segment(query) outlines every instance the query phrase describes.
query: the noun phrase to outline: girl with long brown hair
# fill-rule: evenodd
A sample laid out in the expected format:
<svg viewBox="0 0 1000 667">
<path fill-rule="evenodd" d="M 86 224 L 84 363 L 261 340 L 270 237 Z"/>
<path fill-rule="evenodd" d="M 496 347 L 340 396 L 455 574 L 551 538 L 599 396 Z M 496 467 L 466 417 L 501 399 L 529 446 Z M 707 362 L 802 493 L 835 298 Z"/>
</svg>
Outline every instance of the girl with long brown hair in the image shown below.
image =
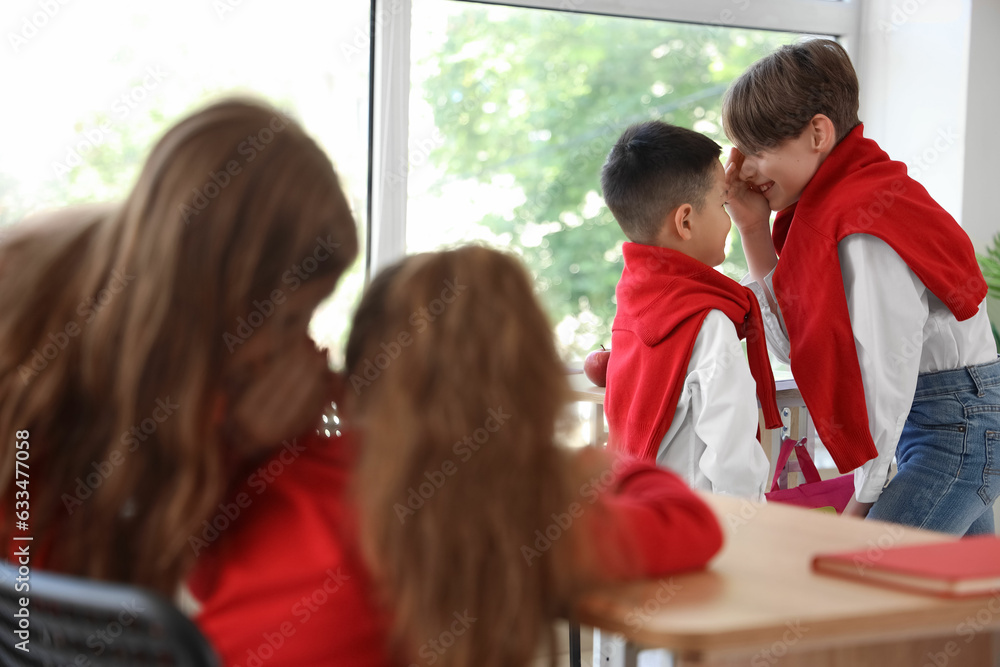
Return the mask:
<svg viewBox="0 0 1000 667">
<path fill-rule="evenodd" d="M 191 575 L 198 556 L 221 536 L 219 511 L 242 512 L 252 524 L 252 507 L 227 504 L 228 493 L 258 466 L 286 451 L 281 442 L 313 429 L 334 394 L 336 377 L 306 332 L 312 312 L 358 254 L 355 224 L 329 158 L 295 122 L 264 104 L 235 100 L 211 105 L 174 125 L 153 148 L 131 192 L 121 204 L 65 209 L 10 228 L 0 247 L 0 433 L 4 442 L 0 462 L 0 536 L 6 549 L 13 535 L 32 535 L 32 565 L 88 577 L 139 584 L 172 597 Z M 31 485 L 16 485 L 15 434 L 19 451 L 27 451 Z M 15 510 L 30 504 L 29 520 L 17 525 Z"/>
<path fill-rule="evenodd" d="M 176 124 L 155 146 L 134 188 L 122 204 L 61 211 L 15 227 L 0 247 L 0 432 L 4 439 L 0 472 L 0 539 L 32 535 L 32 566 L 145 586 L 189 602 L 198 623 L 227 665 L 383 667 L 403 661 L 469 666 L 522 664 L 537 642 L 543 622 L 564 611 L 574 587 L 592 579 L 656 574 L 701 565 L 719 548 L 719 529 L 709 510 L 671 474 L 640 465 L 571 458 L 553 446 L 567 391 L 549 331 L 522 270 L 506 257 L 475 249 L 412 259 L 379 278 L 359 311 L 351 343 L 351 371 L 339 381 L 307 334 L 310 315 L 357 254 L 354 222 L 329 159 L 297 124 L 265 105 L 234 100 L 207 107 Z M 359 448 L 348 436 L 320 437 L 313 427 L 339 392 L 361 435 Z M 29 528 L 15 522 L 18 494 L 14 452 L 30 452 Z"/>
<path fill-rule="evenodd" d="M 533 295 L 530 279 L 515 257 L 472 245 L 452 251 L 411 256 L 383 271 L 373 282 L 358 309 L 347 347 L 344 410 L 348 424 L 359 433 L 359 457 L 352 485 L 358 508 L 361 552 L 392 623 L 393 650 L 418 664 L 488 667 L 528 665 L 555 616 L 568 614 L 573 591 L 597 581 L 648 576 L 702 566 L 721 545 L 717 522 L 703 503 L 673 474 L 642 463 L 611 459 L 589 446 L 574 456 L 559 446 L 570 391 L 548 320 Z"/>
</svg>

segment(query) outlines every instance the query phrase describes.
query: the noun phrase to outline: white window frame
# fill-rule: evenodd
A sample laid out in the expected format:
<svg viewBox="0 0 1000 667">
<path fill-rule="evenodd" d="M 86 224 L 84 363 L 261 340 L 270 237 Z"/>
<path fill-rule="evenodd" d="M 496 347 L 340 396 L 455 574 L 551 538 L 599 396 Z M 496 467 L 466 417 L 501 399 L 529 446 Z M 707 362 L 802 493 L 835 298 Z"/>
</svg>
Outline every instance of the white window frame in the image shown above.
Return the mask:
<svg viewBox="0 0 1000 667">
<path fill-rule="evenodd" d="M 374 50 L 372 116 L 372 168 L 370 202 L 369 276 L 406 253 L 406 236 L 409 94 L 410 88 L 410 34 L 412 0 L 372 0 L 372 44 Z M 493 0 L 491 4 L 636 18 L 664 20 L 743 28 L 762 29 L 837 36 L 857 63 L 856 45 L 861 21 L 860 0 L 835 1 L 825 0 L 689 0 L 666 2 L 659 0 Z"/>
</svg>

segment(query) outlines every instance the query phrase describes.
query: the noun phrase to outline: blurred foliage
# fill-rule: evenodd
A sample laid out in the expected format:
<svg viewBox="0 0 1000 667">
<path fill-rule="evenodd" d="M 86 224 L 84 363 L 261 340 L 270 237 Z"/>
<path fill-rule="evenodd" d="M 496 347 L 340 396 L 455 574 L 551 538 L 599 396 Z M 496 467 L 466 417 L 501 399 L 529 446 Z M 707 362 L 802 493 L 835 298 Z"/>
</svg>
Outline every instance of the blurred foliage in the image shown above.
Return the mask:
<svg viewBox="0 0 1000 667">
<path fill-rule="evenodd" d="M 22 218 L 27 211 L 28 207 L 19 191 L 17 179 L 13 176 L 0 171 L 0 229 Z"/>
<path fill-rule="evenodd" d="M 111 201 L 123 199 L 135 181 L 142 163 L 156 139 L 165 129 L 169 121 L 161 111 L 162 99 L 156 98 L 142 108 L 130 109 L 122 116 L 123 106 L 114 110 L 87 113 L 75 123 L 73 137 L 52 160 L 47 170 L 48 177 L 29 195 L 16 175 L 0 174 L 0 226 L 14 223 L 33 211 L 72 204 Z M 139 86 L 141 79 L 131 83 Z"/>
<path fill-rule="evenodd" d="M 464 5 L 449 18 L 447 36 L 439 50 L 422 63 L 436 72 L 422 86 L 444 141 L 430 156 L 451 180 L 474 180 L 484 184 L 510 178 L 525 197 L 512 216 L 488 215 L 480 222 L 498 234 L 508 234 L 536 279 L 536 288 L 564 339 L 571 338 L 566 356 L 579 359 L 589 350 L 610 341 L 610 325 L 615 312 L 614 289 L 623 268 L 621 243 L 626 239 L 600 197 L 599 172 L 608 152 L 626 126 L 653 118 L 701 131 L 721 144 L 726 142 L 720 122 L 721 98 L 730 81 L 754 61 L 799 35 L 546 11 Z M 736 279 L 745 274 L 746 265 L 736 229 L 730 234 L 731 252 L 722 270 Z"/>
<path fill-rule="evenodd" d="M 985 254 L 978 255 L 978 259 L 989 289 L 989 295 L 995 299 L 1000 300 L 1000 232 L 994 236 L 991 246 L 990 244 L 987 248 Z M 1000 350 L 1000 333 L 995 322 L 991 322 L 992 327 L 995 340 Z"/>
<path fill-rule="evenodd" d="M 987 247 L 985 254 L 978 255 L 979 262 L 989 289 L 990 295 L 996 298 L 1000 299 L 1000 232 L 994 236 L 991 246 Z"/>
<path fill-rule="evenodd" d="M 164 96 L 157 94 L 135 106 L 117 105 L 108 110 L 87 112 L 75 124 L 73 137 L 52 160 L 48 170 L 49 177 L 41 185 L 33 197 L 24 196 L 18 177 L 0 172 L 0 225 L 12 223 L 39 209 L 82 203 L 119 201 L 125 198 L 137 179 L 141 168 L 154 144 L 174 122 L 211 101 L 232 94 L 228 88 L 219 86 L 199 86 L 192 89 L 190 103 L 177 107 L 170 114 L 163 112 L 169 105 Z M 295 115 L 295 108 L 287 97 L 268 100 L 273 104 Z M 126 88 L 133 89 L 142 87 L 142 77 L 128 81 Z"/>
</svg>

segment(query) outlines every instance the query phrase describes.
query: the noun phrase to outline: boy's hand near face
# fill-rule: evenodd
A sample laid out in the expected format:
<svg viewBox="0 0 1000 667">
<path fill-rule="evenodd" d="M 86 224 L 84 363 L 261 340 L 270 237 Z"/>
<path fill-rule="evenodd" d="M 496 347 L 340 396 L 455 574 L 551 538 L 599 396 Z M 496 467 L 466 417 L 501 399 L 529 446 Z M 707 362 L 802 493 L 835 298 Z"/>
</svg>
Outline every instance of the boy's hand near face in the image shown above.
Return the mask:
<svg viewBox="0 0 1000 667">
<path fill-rule="evenodd" d="M 726 207 L 734 223 L 742 235 L 746 231 L 757 231 L 761 228 L 768 228 L 771 213 L 767 199 L 760 193 L 754 189 L 750 183 L 741 179 L 739 175 L 746 157 L 734 146 L 731 151 L 725 167 L 728 196 Z"/>
<path fill-rule="evenodd" d="M 748 183 L 739 177 L 745 157 L 739 150 L 733 147 L 725 167 L 728 194 L 726 209 L 740 233 L 751 277 L 762 284 L 764 278 L 773 270 L 777 263 L 777 258 L 772 242 L 770 228 L 770 207 L 766 198 Z"/>
</svg>

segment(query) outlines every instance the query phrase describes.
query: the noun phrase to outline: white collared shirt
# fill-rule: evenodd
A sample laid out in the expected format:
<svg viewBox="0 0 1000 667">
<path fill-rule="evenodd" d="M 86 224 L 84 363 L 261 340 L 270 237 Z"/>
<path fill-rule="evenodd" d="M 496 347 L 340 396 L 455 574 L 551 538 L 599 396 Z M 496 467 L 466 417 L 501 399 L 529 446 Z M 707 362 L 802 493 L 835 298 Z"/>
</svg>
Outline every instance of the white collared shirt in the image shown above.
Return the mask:
<svg viewBox="0 0 1000 667">
<path fill-rule="evenodd" d="M 887 243 L 872 235 L 852 234 L 838 243 L 838 254 L 864 389 L 870 430 L 879 455 L 855 470 L 855 491 L 858 502 L 873 502 L 878 499 L 886 482 L 899 438 L 912 405 L 918 374 L 992 362 L 998 356 L 984 301 L 980 304 L 978 314 L 960 323 L 944 303 L 935 296 Z M 770 309 L 761 284 L 746 280 L 760 302 L 769 347 L 776 357 L 788 363 L 789 344 L 783 323 Z M 773 300 L 773 271 L 764 280 Z"/>
<path fill-rule="evenodd" d="M 756 385 L 732 321 L 720 310 L 711 310 L 706 316 L 696 339 L 682 390 L 670 428 L 662 440 L 657 453 L 657 464 L 677 473 L 694 488 L 763 502 L 770 464 L 756 438 L 758 419 Z"/>
</svg>

